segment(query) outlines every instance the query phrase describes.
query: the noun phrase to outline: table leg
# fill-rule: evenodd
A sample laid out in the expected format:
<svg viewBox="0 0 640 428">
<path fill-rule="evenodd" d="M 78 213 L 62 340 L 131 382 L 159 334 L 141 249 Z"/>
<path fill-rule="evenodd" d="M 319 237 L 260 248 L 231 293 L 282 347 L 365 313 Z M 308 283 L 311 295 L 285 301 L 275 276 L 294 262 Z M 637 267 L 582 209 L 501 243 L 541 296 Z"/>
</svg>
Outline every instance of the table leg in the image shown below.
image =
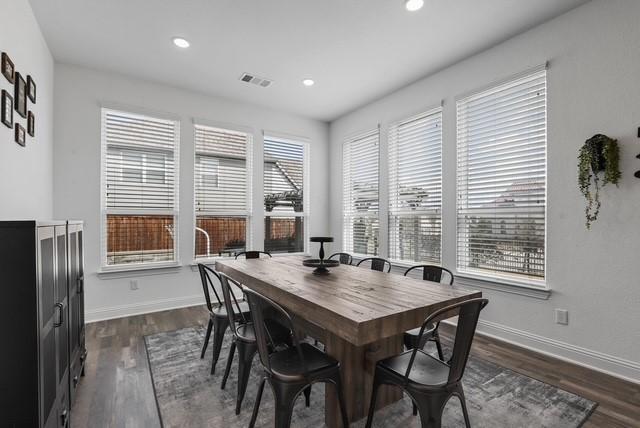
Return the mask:
<svg viewBox="0 0 640 428">
<path fill-rule="evenodd" d="M 327 333 L 325 339 L 326 352 L 333 357 L 340 361 L 342 378 L 347 410 L 350 422 L 355 422 L 367 416 L 370 401 L 375 365 L 380 359 L 399 354 L 403 348 L 402 335 L 390 337 L 364 346 L 356 346 L 335 335 Z M 342 427 L 340 409 L 336 393 L 333 387 L 327 386 L 325 396 L 325 423 L 330 428 Z M 402 399 L 402 392 L 399 388 L 384 386 L 379 389 L 376 408 L 378 409 Z"/>
</svg>

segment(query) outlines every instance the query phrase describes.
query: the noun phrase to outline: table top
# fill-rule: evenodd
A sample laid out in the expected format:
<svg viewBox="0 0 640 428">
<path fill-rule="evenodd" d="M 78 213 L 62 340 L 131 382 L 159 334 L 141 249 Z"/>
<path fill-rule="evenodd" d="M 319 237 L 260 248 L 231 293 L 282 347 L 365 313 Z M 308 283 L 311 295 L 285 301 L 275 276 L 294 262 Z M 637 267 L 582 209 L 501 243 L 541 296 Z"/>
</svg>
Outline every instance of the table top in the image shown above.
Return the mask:
<svg viewBox="0 0 640 428">
<path fill-rule="evenodd" d="M 257 259 L 221 260 L 216 262 L 216 270 L 223 272 L 240 283 L 270 298 L 298 316 L 358 346 L 374 342 L 420 326 L 427 316 L 440 308 L 462 301 L 483 296 L 481 292 L 461 287 L 421 280 L 390 273 L 384 273 L 361 267 L 342 265 L 330 269 L 331 273 L 325 276 L 312 275 L 312 269 L 302 265 L 303 256 L 278 256 L 270 259 Z"/>
</svg>

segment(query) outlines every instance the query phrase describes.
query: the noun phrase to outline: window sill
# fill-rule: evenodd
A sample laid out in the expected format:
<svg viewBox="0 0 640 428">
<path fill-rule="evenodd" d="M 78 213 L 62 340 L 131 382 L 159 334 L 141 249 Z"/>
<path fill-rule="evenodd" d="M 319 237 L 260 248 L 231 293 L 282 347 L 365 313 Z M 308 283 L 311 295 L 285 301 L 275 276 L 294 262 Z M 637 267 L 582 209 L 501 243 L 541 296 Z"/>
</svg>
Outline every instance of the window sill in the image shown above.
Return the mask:
<svg viewBox="0 0 640 428">
<path fill-rule="evenodd" d="M 181 268 L 180 262 L 171 262 L 169 263 L 144 264 L 129 266 L 120 266 L 102 267 L 97 273 L 98 278 L 102 279 L 121 278 L 139 276 L 157 275 L 178 272 Z"/>
<path fill-rule="evenodd" d="M 458 272 L 455 276 L 455 284 L 465 287 L 472 288 L 477 288 L 510 293 L 544 300 L 548 300 L 552 294 L 552 290 L 548 287 L 532 285 L 505 280 L 501 278 L 487 278 L 471 274 Z"/>
</svg>

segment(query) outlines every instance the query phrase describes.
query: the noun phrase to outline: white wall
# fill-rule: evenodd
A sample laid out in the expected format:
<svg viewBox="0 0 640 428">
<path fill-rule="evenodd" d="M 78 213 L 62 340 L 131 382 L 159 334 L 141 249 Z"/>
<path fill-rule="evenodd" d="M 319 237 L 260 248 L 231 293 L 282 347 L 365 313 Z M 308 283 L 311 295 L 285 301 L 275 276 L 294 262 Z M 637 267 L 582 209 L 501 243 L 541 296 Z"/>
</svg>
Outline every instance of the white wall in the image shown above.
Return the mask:
<svg viewBox="0 0 640 428">
<path fill-rule="evenodd" d="M 10 129 L 0 122 L 0 220 L 19 219 L 48 219 L 52 216 L 53 136 L 53 79 L 54 67 L 52 57 L 27 0 L 0 0 L 0 51 L 6 52 L 15 65 L 16 70 L 24 76 L 31 75 L 36 83 L 37 97 L 35 105 L 28 100 L 28 109 L 35 114 L 35 138 L 27 135 L 27 145 L 23 147 L 14 142 L 14 129 Z M 0 90 L 4 89 L 13 97 L 15 88 L 0 74 Z M 14 109 L 14 126 L 17 121 L 27 130 L 27 120 L 18 115 Z"/>
<path fill-rule="evenodd" d="M 386 169 L 386 133 L 389 123 L 439 104 L 444 98 L 443 197 L 443 264 L 449 267 L 455 266 L 455 157 L 455 97 L 545 62 L 550 61 L 548 73 L 548 208 L 547 281 L 553 292 L 548 301 L 497 291 L 482 290 L 491 302 L 482 316 L 481 331 L 629 378 L 640 380 L 640 183 L 632 174 L 640 168 L 640 141 L 635 137 L 640 122 L 640 2 L 633 0 L 598 0 L 587 4 L 491 49 L 417 82 L 341 118 L 331 124 L 330 178 L 331 182 L 331 235 L 341 236 L 341 150 L 345 136 L 382 124 L 381 171 Z M 599 219 L 589 232 L 584 227 L 584 200 L 577 188 L 577 154 L 582 143 L 597 132 L 619 139 L 623 177 L 619 188 L 606 188 L 602 194 L 603 204 Z M 553 319 L 553 308 L 569 309 L 569 326 L 556 325 Z M 380 186 L 386 186 L 387 176 L 383 173 Z"/>
<path fill-rule="evenodd" d="M 55 93 L 55 149 L 54 212 L 56 217 L 81 219 L 86 222 L 86 308 L 88 321 L 156 310 L 203 302 L 202 291 L 197 272 L 188 266 L 193 260 L 193 167 L 194 153 L 192 120 L 196 118 L 223 125 L 251 127 L 254 137 L 254 179 L 253 183 L 254 207 L 262 207 L 262 129 L 310 139 L 310 202 L 309 235 L 325 235 L 328 229 L 328 124 L 259 107 L 193 93 L 126 77 L 67 65 L 56 64 Z M 183 268 L 139 273 L 97 275 L 100 264 L 100 142 L 101 122 L 100 110 L 103 103 L 120 105 L 125 110 L 130 107 L 135 111 L 160 112 L 179 117 L 181 121 L 180 164 L 180 189 L 179 252 Z M 253 225 L 254 248 L 259 249 L 263 246 L 264 225 L 260 218 Z M 131 291 L 129 282 L 133 276 L 138 280 L 139 290 Z"/>
</svg>

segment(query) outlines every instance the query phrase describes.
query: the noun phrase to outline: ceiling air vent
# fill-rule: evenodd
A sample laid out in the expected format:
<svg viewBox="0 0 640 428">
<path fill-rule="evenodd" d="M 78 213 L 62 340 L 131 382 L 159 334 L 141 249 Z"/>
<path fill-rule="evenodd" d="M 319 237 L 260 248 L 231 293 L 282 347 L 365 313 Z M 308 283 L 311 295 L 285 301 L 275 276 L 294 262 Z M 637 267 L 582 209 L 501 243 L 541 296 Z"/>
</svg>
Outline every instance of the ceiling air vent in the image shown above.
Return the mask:
<svg viewBox="0 0 640 428">
<path fill-rule="evenodd" d="M 267 87 L 271 85 L 273 82 L 272 80 L 256 76 L 251 74 L 245 73 L 243 73 L 239 80 L 259 86 L 263 87 Z"/>
</svg>

